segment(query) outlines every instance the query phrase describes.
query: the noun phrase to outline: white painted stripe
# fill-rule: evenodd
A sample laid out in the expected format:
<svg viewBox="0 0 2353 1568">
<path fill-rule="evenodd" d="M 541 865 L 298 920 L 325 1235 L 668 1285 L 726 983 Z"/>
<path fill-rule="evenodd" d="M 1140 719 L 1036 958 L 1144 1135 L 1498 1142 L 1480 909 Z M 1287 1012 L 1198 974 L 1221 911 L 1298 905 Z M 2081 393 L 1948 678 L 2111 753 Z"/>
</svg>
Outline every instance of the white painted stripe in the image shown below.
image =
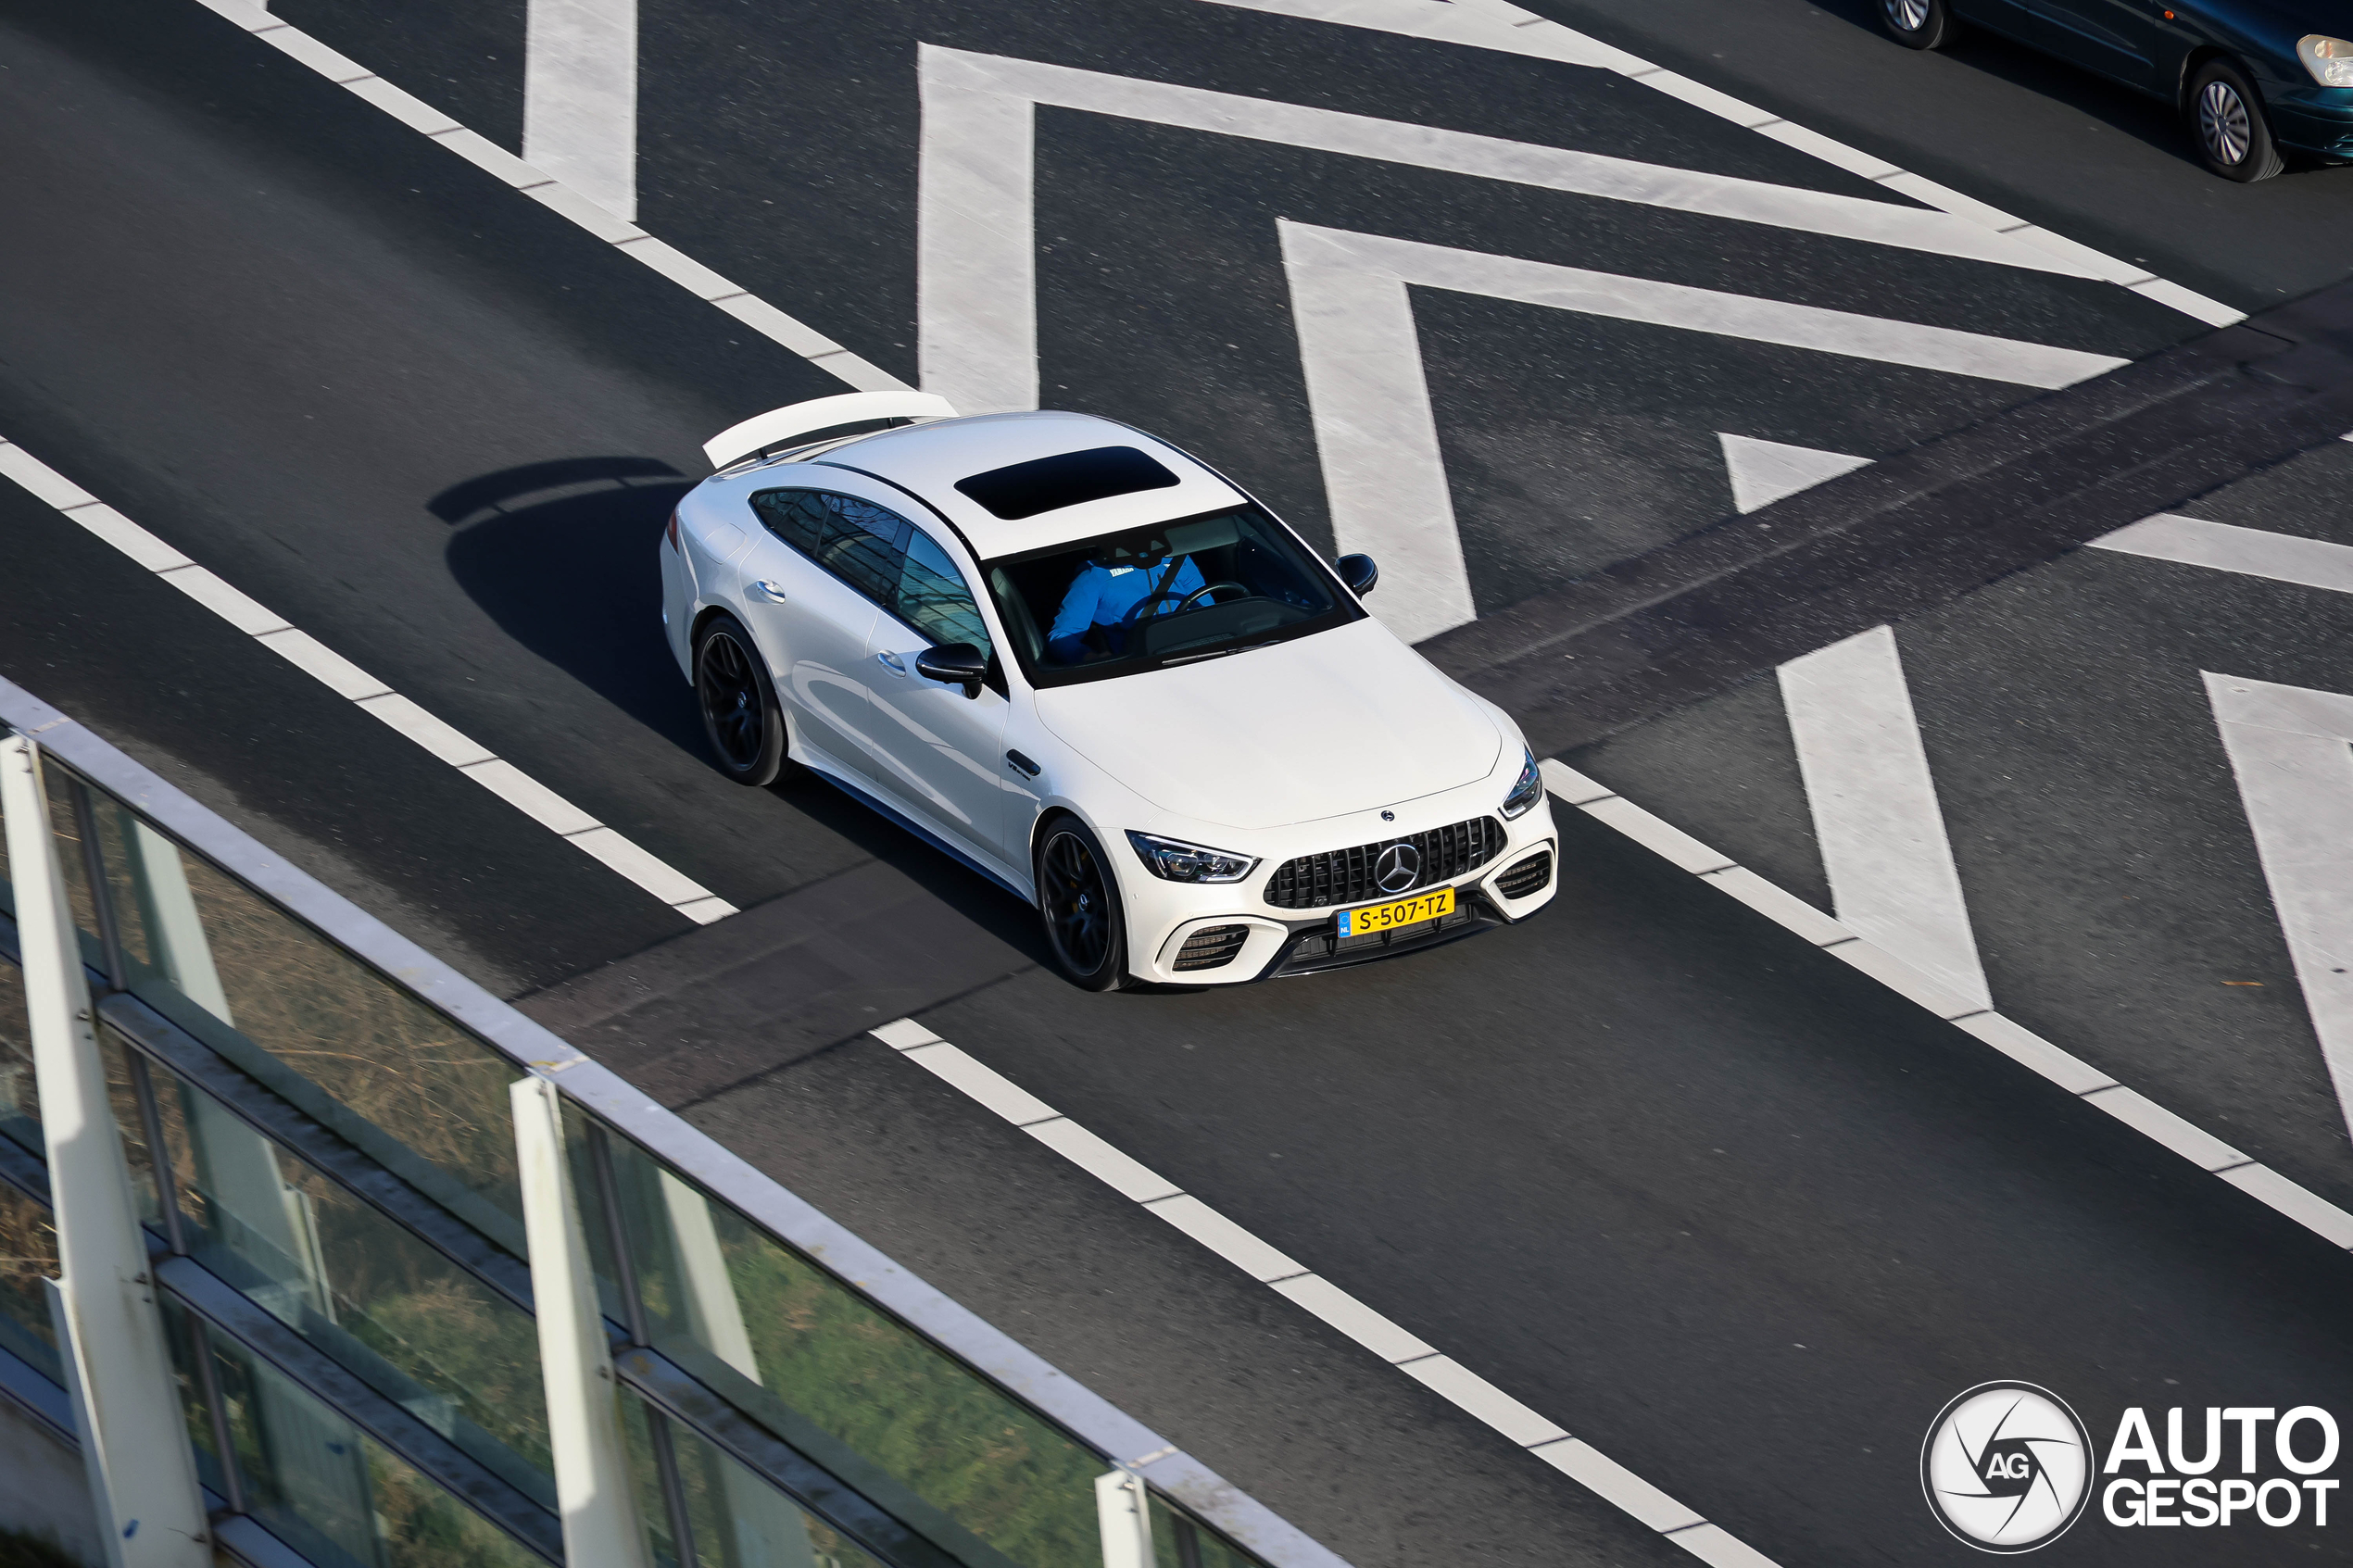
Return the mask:
<svg viewBox="0 0 2353 1568">
<path fill-rule="evenodd" d="M 1303 1274 L 1274 1283 L 1272 1288 L 1391 1364 L 1438 1354 L 1434 1348 L 1318 1275 Z"/>
<path fill-rule="evenodd" d="M 2215 522 L 2172 513 L 2159 513 L 2090 542 L 2093 547 L 2353 594 L 2353 547 L 2316 539 Z"/>
<path fill-rule="evenodd" d="M 2117 282 L 2159 303 L 2219 328 L 2245 319 L 2245 313 L 2128 263 L 2029 225 L 2018 217 L 1895 167 L 1878 157 L 1783 119 L 1504 0 L 1211 0 L 1218 4 L 1420 37 L 1616 71 L 1697 107 L 1997 233 L 2010 235 L 2089 269 L 2081 274 Z"/>
<path fill-rule="evenodd" d="M 522 157 L 624 220 L 635 220 L 636 202 L 635 172 L 638 20 L 636 0 L 530 0 L 527 8 Z"/>
<path fill-rule="evenodd" d="M 1702 878 L 1730 897 L 1763 914 L 1816 946 L 1827 946 L 1854 938 L 1856 934 L 1830 916 L 1743 867 L 1733 865 L 1703 874 Z"/>
<path fill-rule="evenodd" d="M 994 1113 L 1018 1127 L 1055 1119 L 1061 1113 L 950 1044 L 936 1041 L 904 1049 L 905 1056 Z"/>
<path fill-rule="evenodd" d="M 1737 511 L 1746 514 L 1828 480 L 1870 464 L 1870 459 L 1818 449 L 1718 432 L 1718 438 Z"/>
<path fill-rule="evenodd" d="M 2125 1085 L 2118 1085 L 2088 1093 L 2080 1098 L 2212 1173 L 2250 1163 L 2246 1154 Z"/>
<path fill-rule="evenodd" d="M 1580 1440 L 1571 1437 L 1538 1446 L 1533 1451 L 1555 1468 L 1581 1483 L 1655 1531 L 1666 1533 L 1688 1529 L 1704 1522 L 1704 1517 Z"/>
<path fill-rule="evenodd" d="M 2237 784 L 2267 883 L 2314 1030 L 2348 1126 L 2353 1128 L 2353 696 L 2206 671 L 2205 686 Z"/>
<path fill-rule="evenodd" d="M 561 167 L 553 170 L 512 154 L 245 0 L 197 0 L 205 6 L 341 84 L 360 98 L 611 245 L 856 390 L 907 390 L 906 383 L 778 308 L 728 284 L 712 271 L 635 227 L 635 0 L 533 0 L 527 31 L 540 37 L 543 47 L 526 46 L 525 145 Z"/>
<path fill-rule="evenodd" d="M 1192 1196 L 1182 1194 L 1144 1204 L 1144 1208 L 1264 1284 L 1292 1277 L 1307 1273 L 1302 1265 Z"/>
<path fill-rule="evenodd" d="M 1877 947 L 1856 938 L 1842 925 L 1743 868 L 1730 866 L 1702 873 L 1702 879 L 1933 1011 L 2069 1093 L 2095 1105 L 2209 1173 L 2218 1175 L 2335 1246 L 2353 1248 L 2353 1215 L 2266 1167 L 2255 1165 L 2240 1151 L 2120 1085 L 2098 1070 L 1993 1010 L 1947 1010 L 1969 1008 L 1936 979 Z M 1605 822 L 1609 816 L 1593 809 L 1618 799 L 1605 786 L 1554 759 L 1540 763 L 1555 793 Z M 1747 1563 L 1746 1547 L 1725 1537 L 1720 1557 L 1703 1554 L 1710 1562 Z M 1670 1537 L 1689 1547 L 1702 1531 L 1694 1528 Z M 2338 842 L 2353 844 L 2353 827 L 2347 827 Z M 1676 863 L 1697 858 L 1686 847 Z"/>
<path fill-rule="evenodd" d="M 1931 976 L 1980 1011 L 1993 1005 L 1893 630 L 1882 625 L 1780 666 L 1778 678 L 1838 922 Z"/>
<path fill-rule="evenodd" d="M 157 575 L 247 635 L 256 637 L 291 629 L 285 621 L 204 568 L 193 564 L 166 570 Z"/>
<path fill-rule="evenodd" d="M 1565 1429 L 1446 1356 L 1435 1355 L 1400 1364 L 1400 1369 L 1467 1413 L 1524 1448 L 1554 1441 L 1567 1436 Z"/>
<path fill-rule="evenodd" d="M 469 765 L 493 759 L 496 753 L 402 695 L 388 689 L 381 695 L 361 699 L 355 705 L 447 764 L 463 771 Z"/>
<path fill-rule="evenodd" d="M 1029 409 L 1037 401 L 1033 109 L 1039 104 L 2032 270 L 2085 276 L 2083 265 L 1950 213 L 1202 89 L 927 45 L 918 45 L 918 73 L 923 103 L 918 207 L 919 346 L 923 383 L 968 413 Z"/>
<path fill-rule="evenodd" d="M 0 473 L 289 663 L 697 922 L 707 923 L 736 912 L 735 907 L 502 759 L 481 745 L 178 551 L 13 444 L 0 440 Z"/>
<path fill-rule="evenodd" d="M 2003 1015 L 1990 1010 L 1956 1020 L 1957 1025 L 2073 1095 L 2085 1095 L 2115 1084 L 2113 1078 Z"/>
<path fill-rule="evenodd" d="M 1145 1203 L 1179 1195 L 1182 1189 L 1065 1116 L 1025 1125 L 1022 1130 L 1135 1202 Z"/>
<path fill-rule="evenodd" d="M 343 696 L 355 700 L 388 693 L 391 688 L 305 633 L 292 627 L 257 636 L 258 642 Z"/>
<path fill-rule="evenodd" d="M 1933 976 L 1876 943 L 1859 937 L 1826 946 L 1822 949 L 1943 1019 L 1957 1020 L 1988 1010 L 1986 1003 L 1958 993 L 1940 976 Z"/>
<path fill-rule="evenodd" d="M 985 1109 L 1013 1123 L 1093 1175 L 1503 1436 L 1705 1560 L 1743 1568 L 1776 1568 L 1772 1562 L 1569 1434 L 1560 1426 L 1190 1195 L 1170 1187 L 1165 1195 L 1146 1196 L 1163 1178 L 916 1022 L 902 1018 L 872 1029 L 873 1037 L 961 1088 Z M 1572 771 L 1550 762 L 1546 768 L 1568 775 Z"/>
<path fill-rule="evenodd" d="M 1621 797 L 1613 797 L 1585 804 L 1580 809 L 1686 871 L 1698 874 L 1731 867 L 1730 859 Z"/>
</svg>

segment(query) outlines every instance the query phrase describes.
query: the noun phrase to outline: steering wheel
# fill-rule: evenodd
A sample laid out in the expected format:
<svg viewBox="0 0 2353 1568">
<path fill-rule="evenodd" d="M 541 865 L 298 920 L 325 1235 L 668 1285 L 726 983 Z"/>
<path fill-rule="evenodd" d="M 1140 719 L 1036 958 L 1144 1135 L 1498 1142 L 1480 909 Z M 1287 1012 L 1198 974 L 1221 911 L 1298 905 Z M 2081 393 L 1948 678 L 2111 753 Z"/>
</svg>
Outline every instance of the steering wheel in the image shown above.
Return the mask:
<svg viewBox="0 0 2353 1568">
<path fill-rule="evenodd" d="M 1243 584 L 1229 580 L 1206 584 L 1186 596 L 1170 613 L 1179 613 L 1190 608 L 1199 600 L 1215 592 L 1232 589 L 1243 596 L 1251 596 L 1251 591 Z"/>
</svg>

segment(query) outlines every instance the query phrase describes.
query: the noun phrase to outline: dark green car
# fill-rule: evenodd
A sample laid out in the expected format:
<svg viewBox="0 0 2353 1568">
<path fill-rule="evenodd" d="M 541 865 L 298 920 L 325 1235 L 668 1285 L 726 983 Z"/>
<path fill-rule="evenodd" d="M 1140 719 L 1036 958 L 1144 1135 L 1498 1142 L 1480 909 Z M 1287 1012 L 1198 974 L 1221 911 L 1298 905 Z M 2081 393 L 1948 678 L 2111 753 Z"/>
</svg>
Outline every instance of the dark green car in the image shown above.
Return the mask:
<svg viewBox="0 0 2353 1568">
<path fill-rule="evenodd" d="M 1880 0 L 1882 21 L 1895 39 L 1914 48 L 1940 48 L 1963 22 L 1981 26 L 2174 104 L 2186 119 L 2202 160 L 2214 174 L 2245 182 L 2280 173 L 2285 150 L 2325 161 L 2353 160 L 2353 0 Z"/>
</svg>

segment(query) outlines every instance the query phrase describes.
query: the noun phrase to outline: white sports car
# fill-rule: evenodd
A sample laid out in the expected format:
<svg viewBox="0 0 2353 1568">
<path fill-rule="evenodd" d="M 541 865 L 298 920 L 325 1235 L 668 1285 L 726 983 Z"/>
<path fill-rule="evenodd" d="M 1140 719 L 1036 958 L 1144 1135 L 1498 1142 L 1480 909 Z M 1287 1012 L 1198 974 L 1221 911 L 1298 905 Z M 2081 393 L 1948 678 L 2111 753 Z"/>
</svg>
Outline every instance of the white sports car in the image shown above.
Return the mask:
<svg viewBox="0 0 2353 1568">
<path fill-rule="evenodd" d="M 1063 411 L 961 418 L 938 396 L 862 392 L 801 403 L 745 421 L 705 445 L 716 472 L 682 499 L 660 548 L 665 628 L 724 771 L 747 785 L 767 785 L 790 763 L 811 769 L 1037 906 L 1056 963 L 1081 987 L 1233 983 L 1348 965 L 1522 920 L 1553 897 L 1556 838 L 1541 774 L 1512 720 L 1434 669 L 1360 605 L 1378 573 L 1363 555 L 1327 565 L 1263 506 L 1206 464 L 1123 424 Z"/>
</svg>

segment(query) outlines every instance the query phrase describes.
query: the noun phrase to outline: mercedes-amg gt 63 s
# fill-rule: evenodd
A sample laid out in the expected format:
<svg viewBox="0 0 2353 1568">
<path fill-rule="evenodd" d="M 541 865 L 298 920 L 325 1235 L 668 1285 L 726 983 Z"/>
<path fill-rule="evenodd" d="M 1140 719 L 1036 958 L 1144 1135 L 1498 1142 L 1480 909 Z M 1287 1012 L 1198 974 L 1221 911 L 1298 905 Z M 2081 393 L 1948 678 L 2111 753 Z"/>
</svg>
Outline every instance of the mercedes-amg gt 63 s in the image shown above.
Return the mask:
<svg viewBox="0 0 2353 1568">
<path fill-rule="evenodd" d="M 754 787 L 797 764 L 843 788 L 1037 906 L 1053 960 L 1081 987 L 1223 984 L 1328 969 L 1416 948 L 1524 919 L 1553 897 L 1557 843 L 1541 773 L 1513 721 L 1433 668 L 1361 606 L 1378 573 L 1364 555 L 1327 563 L 1268 509 L 1205 463 L 1123 424 L 1065 411 L 960 417 L 938 396 L 861 392 L 799 404 L 744 421 L 706 445 L 716 472 L 682 499 L 659 550 L 670 648 L 693 686 L 721 769 Z"/>
</svg>

